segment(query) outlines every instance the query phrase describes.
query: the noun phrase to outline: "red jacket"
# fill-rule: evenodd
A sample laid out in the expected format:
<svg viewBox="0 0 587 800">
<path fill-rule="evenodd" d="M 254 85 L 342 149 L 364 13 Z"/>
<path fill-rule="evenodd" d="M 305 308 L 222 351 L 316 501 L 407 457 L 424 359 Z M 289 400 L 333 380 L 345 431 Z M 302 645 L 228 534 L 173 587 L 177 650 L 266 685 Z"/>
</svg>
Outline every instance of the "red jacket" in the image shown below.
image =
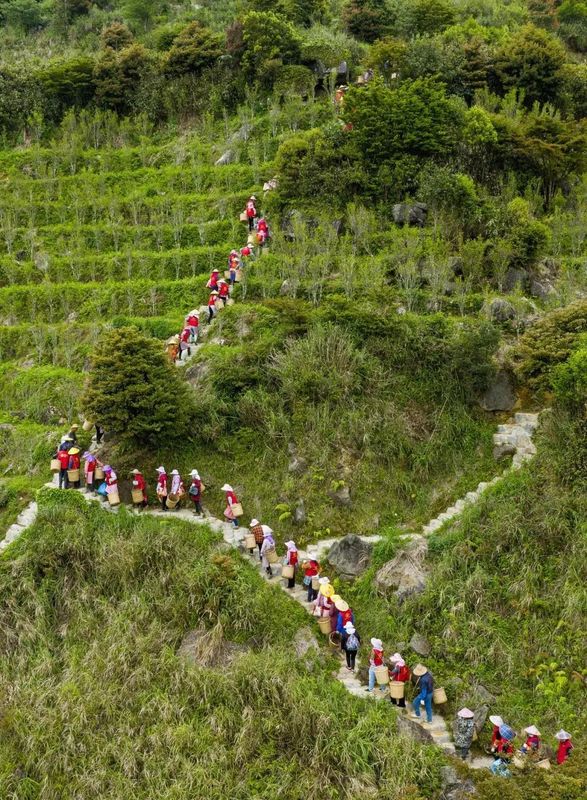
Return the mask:
<svg viewBox="0 0 587 800">
<path fill-rule="evenodd" d="M 508 756 L 513 754 L 513 744 L 508 740 L 502 737 L 497 743 L 497 753 Z"/>
<path fill-rule="evenodd" d="M 314 577 L 319 574 L 320 568 L 319 564 L 315 559 L 311 559 L 306 567 L 304 572 L 305 576 L 310 577 Z"/>
<path fill-rule="evenodd" d="M 219 273 L 216 269 L 216 271 L 212 272 L 209 279 L 208 284 L 209 284 L 209 288 L 213 289 L 217 289 L 218 282 L 219 278 Z"/>
<path fill-rule="evenodd" d="M 232 491 L 227 491 L 225 494 L 227 505 L 235 504 L 239 502 L 238 501 L 236 494 Z"/>
<path fill-rule="evenodd" d="M 247 217 L 252 218 L 256 217 L 257 215 L 256 209 L 254 204 L 252 201 L 248 201 L 246 205 L 246 211 Z"/>
<path fill-rule="evenodd" d="M 160 473 L 157 479 L 157 494 L 166 496 L 168 491 L 167 488 L 167 477 L 166 473 Z"/>
<path fill-rule="evenodd" d="M 251 255 L 251 251 L 250 247 L 246 246 L 241 249 L 240 253 L 242 257 L 246 257 Z"/>
<path fill-rule="evenodd" d="M 383 665 L 383 651 L 381 650 L 377 650 L 373 649 L 371 658 L 375 666 L 379 666 Z"/>
<path fill-rule="evenodd" d="M 501 736 L 499 732 L 499 726 L 495 725 L 494 724 L 492 733 L 491 746 L 494 747 L 501 740 Z"/>
<path fill-rule="evenodd" d="M 60 450 L 57 454 L 57 459 L 59 460 L 61 469 L 68 469 L 69 465 L 69 453 L 64 450 Z"/>
<path fill-rule="evenodd" d="M 189 341 L 191 334 L 191 330 L 187 327 L 183 329 L 183 330 L 180 337 L 181 342 L 187 343 Z"/>
<path fill-rule="evenodd" d="M 133 488 L 142 490 L 144 494 L 146 487 L 146 482 L 142 474 L 137 474 L 133 476 L 133 483 L 132 481 Z"/>
<path fill-rule="evenodd" d="M 560 741 L 557 750 L 557 764 L 561 764 L 565 762 L 568 758 L 573 748 L 571 741 L 567 739 L 568 740 Z"/>
<path fill-rule="evenodd" d="M 74 455 L 70 455 L 69 458 L 69 462 L 68 469 L 72 469 L 71 470 L 80 468 L 80 456 L 76 454 Z"/>
<path fill-rule="evenodd" d="M 229 285 L 225 283 L 221 283 L 220 285 L 219 283 L 219 295 L 221 298 L 228 297 L 229 293 Z"/>
<path fill-rule="evenodd" d="M 195 316 L 191 315 L 186 318 L 186 322 L 187 326 L 192 327 L 198 327 L 199 325 L 199 318 Z"/>
<path fill-rule="evenodd" d="M 208 302 L 208 307 L 210 307 L 214 306 L 217 298 L 215 295 L 210 295 Z"/>
<path fill-rule="evenodd" d="M 528 749 L 532 749 L 537 750 L 540 746 L 540 738 L 535 735 L 528 735 L 527 739 L 524 746 Z"/>
<path fill-rule="evenodd" d="M 287 563 L 289 566 L 293 566 L 297 565 L 298 561 L 298 555 L 297 551 L 289 551 L 288 549 L 287 556 Z"/>
<path fill-rule="evenodd" d="M 406 683 L 410 680 L 411 674 L 409 669 L 407 665 L 404 665 L 398 669 L 397 673 L 392 672 L 391 679 L 397 681 Z"/>
<path fill-rule="evenodd" d="M 264 218 L 260 219 L 257 226 L 257 230 L 260 232 L 264 232 L 266 235 L 268 232 L 268 226 L 266 221 Z"/>
</svg>

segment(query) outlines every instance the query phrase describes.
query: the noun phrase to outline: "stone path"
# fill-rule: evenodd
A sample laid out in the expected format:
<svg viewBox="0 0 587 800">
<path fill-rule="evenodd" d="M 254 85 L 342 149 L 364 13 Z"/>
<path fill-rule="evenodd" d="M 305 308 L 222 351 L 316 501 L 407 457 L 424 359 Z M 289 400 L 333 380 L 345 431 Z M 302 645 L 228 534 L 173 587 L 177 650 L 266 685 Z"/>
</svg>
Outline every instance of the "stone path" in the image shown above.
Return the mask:
<svg viewBox="0 0 587 800">
<path fill-rule="evenodd" d="M 269 584 L 278 586 L 311 615 L 311 605 L 306 602 L 307 593 L 300 584 L 289 590 L 281 576 L 281 564 L 273 565 L 274 576 L 269 577 L 262 568 L 256 551 L 251 555 L 244 547 L 244 538 L 247 532 L 245 528 L 235 528 L 231 524 L 210 516 L 197 517 L 188 509 L 164 512 L 159 509 L 149 509 L 142 512 L 157 517 L 181 519 L 192 524 L 207 525 L 220 534 L 226 544 L 237 549 L 256 566 L 260 574 Z M 493 439 L 496 447 L 509 449 L 513 457 L 511 469 L 517 469 L 535 454 L 536 450 L 532 440 L 532 435 L 538 426 L 538 414 L 516 413 L 512 424 L 500 425 Z M 475 492 L 470 492 L 423 528 L 423 533 L 428 534 L 439 529 L 449 520 L 459 515 L 465 508 L 478 500 L 481 494 L 504 477 L 508 470 L 486 483 L 480 483 Z M 371 693 L 367 692 L 365 685 L 360 682 L 356 674 L 347 670 L 345 663 L 341 656 L 341 665 L 335 676 L 350 694 L 365 699 L 379 701 L 388 699 L 388 691 L 381 692 L 378 687 Z M 416 720 L 411 714 L 410 719 L 424 728 L 430 735 L 434 743 L 448 754 L 455 754 L 455 748 L 444 718 L 434 713 L 430 724 Z M 9 528 L 0 544 L 1 552 L 35 521 L 37 514 L 37 502 L 32 502 Z M 299 552 L 301 561 L 309 555 L 321 559 L 338 539 L 332 538 L 320 541 Z M 120 507 L 113 507 L 80 489 L 82 495 L 88 503 L 93 502 L 99 503 L 103 509 L 116 514 Z M 469 766 L 475 769 L 487 768 L 493 761 L 487 757 L 478 757 L 468 761 Z M 379 535 L 359 537 L 364 541 L 373 543 L 382 539 Z M 55 481 L 46 485 L 55 488 Z M 192 345 L 192 357 L 197 347 Z"/>
<path fill-rule="evenodd" d="M 423 526 L 422 533 L 427 535 L 441 529 L 446 522 L 457 517 L 468 507 L 477 502 L 481 495 L 490 487 L 501 481 L 510 470 L 519 468 L 536 454 L 536 448 L 532 440 L 532 436 L 539 424 L 539 414 L 515 413 L 513 423 L 498 425 L 497 433 L 493 437 L 495 452 L 500 454 L 513 456 L 511 467 L 488 482 L 481 482 L 474 491 L 469 492 L 452 506 Z"/>
</svg>

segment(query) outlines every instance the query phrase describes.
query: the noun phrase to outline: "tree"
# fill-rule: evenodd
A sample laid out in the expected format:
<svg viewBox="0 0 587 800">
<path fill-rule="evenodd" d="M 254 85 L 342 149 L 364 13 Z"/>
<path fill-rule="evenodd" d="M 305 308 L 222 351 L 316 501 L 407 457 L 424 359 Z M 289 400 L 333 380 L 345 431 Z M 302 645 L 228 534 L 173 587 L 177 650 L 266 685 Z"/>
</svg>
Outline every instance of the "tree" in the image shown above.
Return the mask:
<svg viewBox="0 0 587 800">
<path fill-rule="evenodd" d="M 585 52 L 587 49 L 587 2 L 584 0 L 563 0 L 559 8 L 557 13 L 560 24 L 560 34 L 570 47 L 579 52 Z"/>
<path fill-rule="evenodd" d="M 343 8 L 343 19 L 346 29 L 359 40 L 370 43 L 385 36 L 389 32 L 391 19 L 390 11 L 385 0 L 349 0 Z"/>
<path fill-rule="evenodd" d="M 158 341 L 148 337 L 133 327 L 107 330 L 99 342 L 92 358 L 91 370 L 82 401 L 87 417 L 100 422 L 120 444 L 135 447 L 158 447 L 188 435 L 192 405 L 186 384 L 181 381 L 176 370 L 167 360 Z"/>
<path fill-rule="evenodd" d="M 177 76 L 188 74 L 199 74 L 205 68 L 214 64 L 223 53 L 223 37 L 196 21 L 187 25 L 174 40 L 167 56 L 166 65 L 166 71 L 170 74 Z"/>
<path fill-rule="evenodd" d="M 134 44 L 118 52 L 109 48 L 104 51 L 101 57 L 96 63 L 94 70 L 94 76 L 96 84 L 96 99 L 99 105 L 116 111 L 120 114 L 128 114 L 132 109 L 134 100 L 140 89 L 144 79 L 152 73 L 152 57 L 142 44 Z"/>
<path fill-rule="evenodd" d="M 95 63 L 91 57 L 79 56 L 66 61 L 60 60 L 53 61 L 37 73 L 37 78 L 41 83 L 52 108 L 52 116 L 60 119 L 66 109 L 73 107 L 81 108 L 87 105 L 93 98 L 95 91 L 94 71 Z"/>
<path fill-rule="evenodd" d="M 455 18 L 455 10 L 453 4 L 446 0 L 409 0 L 400 6 L 396 27 L 405 37 L 412 37 L 432 34 L 442 31 L 453 23 Z"/>
<path fill-rule="evenodd" d="M 560 71 L 566 59 L 564 48 L 560 41 L 546 32 L 530 24 L 521 28 L 501 47 L 496 56 L 495 69 L 503 91 L 506 92 L 511 88 L 523 89 L 526 105 L 530 108 L 535 102 L 544 103 L 557 101 L 561 82 Z"/>
<path fill-rule="evenodd" d="M 265 71 L 271 68 L 272 63 L 282 64 L 295 63 L 299 59 L 301 46 L 301 38 L 291 23 L 272 12 L 250 12 L 243 18 L 243 45 L 244 51 L 242 59 L 242 67 L 250 80 L 259 79 Z"/>
<path fill-rule="evenodd" d="M 273 12 L 293 21 L 297 25 L 308 27 L 314 22 L 319 22 L 324 20 L 328 13 L 329 4 L 327 0 L 249 0 L 248 4 L 251 10 L 262 12 Z"/>
<path fill-rule="evenodd" d="M 134 40 L 133 34 L 125 24 L 121 22 L 113 22 L 103 29 L 100 36 L 101 45 L 103 49 L 109 48 L 115 51 L 119 51 L 131 45 Z"/>
</svg>

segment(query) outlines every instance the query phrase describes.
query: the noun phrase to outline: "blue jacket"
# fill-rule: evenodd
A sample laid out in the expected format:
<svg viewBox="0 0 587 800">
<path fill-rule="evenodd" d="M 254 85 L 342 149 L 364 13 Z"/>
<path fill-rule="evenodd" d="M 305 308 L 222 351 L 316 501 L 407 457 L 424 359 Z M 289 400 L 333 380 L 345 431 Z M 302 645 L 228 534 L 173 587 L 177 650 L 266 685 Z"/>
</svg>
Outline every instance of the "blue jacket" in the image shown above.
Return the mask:
<svg viewBox="0 0 587 800">
<path fill-rule="evenodd" d="M 345 633 L 344 625 L 343 620 L 343 616 L 342 612 L 339 612 L 337 618 L 336 631 L 342 635 Z M 354 625 L 355 620 L 354 613 L 351 612 L 351 621 Z"/>
<path fill-rule="evenodd" d="M 433 680 L 432 676 L 430 672 L 426 672 L 424 675 L 419 678 L 418 685 L 417 687 L 422 698 L 426 697 L 433 692 Z"/>
</svg>

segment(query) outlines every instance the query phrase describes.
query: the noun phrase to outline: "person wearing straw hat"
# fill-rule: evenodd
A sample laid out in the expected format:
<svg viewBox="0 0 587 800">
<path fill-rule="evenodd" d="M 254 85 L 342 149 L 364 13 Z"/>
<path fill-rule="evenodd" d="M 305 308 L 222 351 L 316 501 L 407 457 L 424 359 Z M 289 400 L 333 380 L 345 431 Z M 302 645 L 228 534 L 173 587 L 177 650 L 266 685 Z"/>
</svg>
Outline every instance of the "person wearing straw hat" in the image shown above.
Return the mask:
<svg viewBox="0 0 587 800">
<path fill-rule="evenodd" d="M 259 521 L 255 518 L 250 521 L 249 527 L 253 536 L 254 536 L 256 545 L 258 549 L 259 554 L 259 558 L 261 561 L 261 550 L 264 538 L 263 527 Z M 249 552 L 253 553 L 253 549 Z"/>
<path fill-rule="evenodd" d="M 331 605 L 329 614 L 330 618 L 330 627 L 332 633 L 336 632 L 337 626 L 338 612 L 336 607 L 336 603 L 342 601 L 342 597 L 337 594 L 333 594 L 331 598 Z"/>
<path fill-rule="evenodd" d="M 454 740 L 455 746 L 459 753 L 461 759 L 466 760 L 473 740 L 474 730 L 474 712 L 465 706 L 458 711 L 455 719 L 454 730 Z"/>
<path fill-rule="evenodd" d="M 77 442 L 77 432 L 79 428 L 79 424 L 72 424 L 69 431 L 67 435 L 72 442 L 75 443 Z"/>
<path fill-rule="evenodd" d="M 341 649 L 343 649 L 343 638 L 346 624 L 350 623 L 354 624 L 355 620 L 353 612 L 346 601 L 339 597 L 335 602 L 335 607 L 337 614 L 336 631 L 341 635 Z"/>
<path fill-rule="evenodd" d="M 489 720 L 493 727 L 492 730 L 492 735 L 490 747 L 490 752 L 493 753 L 497 752 L 497 745 L 501 739 L 500 728 L 504 723 L 502 717 L 498 715 L 489 715 Z"/>
<path fill-rule="evenodd" d="M 294 571 L 294 575 L 289 579 L 288 577 L 287 588 L 292 589 L 295 587 L 295 578 L 298 561 L 298 551 L 294 541 L 292 540 L 286 542 L 287 552 L 285 558 L 285 565 L 293 567 Z"/>
<path fill-rule="evenodd" d="M 310 603 L 316 600 L 318 593 L 318 589 L 314 589 L 312 585 L 314 579 L 316 579 L 320 572 L 320 565 L 316 558 L 310 557 L 308 561 L 303 565 L 304 571 L 304 577 L 303 582 L 307 589 L 307 602 Z"/>
<path fill-rule="evenodd" d="M 237 505 L 239 501 L 231 485 L 225 483 L 220 490 L 225 492 L 226 507 L 223 515 L 232 523 L 235 528 L 239 528 L 239 521 L 232 508 Z"/>
<path fill-rule="evenodd" d="M 84 460 L 84 478 L 87 492 L 91 493 L 94 489 L 94 478 L 96 467 L 98 462 L 95 456 L 90 451 L 85 451 L 82 456 Z"/>
<path fill-rule="evenodd" d="M 186 326 L 190 329 L 191 336 L 190 342 L 195 344 L 197 342 L 199 327 L 199 313 L 197 309 L 193 309 L 188 314 L 185 319 Z"/>
<path fill-rule="evenodd" d="M 526 742 L 520 747 L 520 752 L 525 754 L 531 752 L 535 753 L 539 750 L 541 743 L 541 733 L 534 724 L 524 729 L 524 731 L 527 735 Z"/>
<path fill-rule="evenodd" d="M 106 489 L 106 495 L 115 494 L 118 490 L 117 475 L 113 468 L 109 465 L 105 465 L 103 468 L 105 477 Z"/>
<path fill-rule="evenodd" d="M 494 763 L 489 767 L 492 774 L 503 777 L 509 777 L 510 773 L 508 766 L 514 752 L 513 745 L 513 741 L 515 738 L 515 731 L 508 725 L 504 723 L 499 726 L 500 739 L 497 742 Z"/>
<path fill-rule="evenodd" d="M 69 457 L 68 470 L 80 470 L 81 463 L 80 460 L 80 449 L 76 447 L 72 447 L 68 452 Z M 75 488 L 80 488 L 81 482 L 78 477 L 78 481 L 68 482 L 68 485 L 71 485 Z"/>
<path fill-rule="evenodd" d="M 253 194 L 249 199 L 246 204 L 245 211 L 247 218 L 248 224 L 248 228 L 249 232 L 253 231 L 254 227 L 255 219 L 257 216 L 257 212 L 255 204 L 256 202 L 256 198 Z"/>
<path fill-rule="evenodd" d="M 206 287 L 212 290 L 217 290 L 218 286 L 219 276 L 219 269 L 214 268 L 211 273 L 208 281 Z"/>
<path fill-rule="evenodd" d="M 140 507 L 145 508 L 147 505 L 147 501 L 146 482 L 144 477 L 140 471 L 136 468 L 131 471 L 132 477 L 132 486 L 133 490 L 141 491 L 143 498 L 142 502 L 132 503 L 138 508 Z"/>
<path fill-rule="evenodd" d="M 157 474 L 156 493 L 161 505 L 161 511 L 167 511 L 167 498 L 168 494 L 167 475 L 164 466 L 161 466 L 156 469 Z"/>
<path fill-rule="evenodd" d="M 391 665 L 390 674 L 390 680 L 393 681 L 405 683 L 409 682 L 411 675 L 409 668 L 400 654 L 396 652 L 389 659 Z M 402 708 L 406 708 L 405 693 L 403 697 L 398 699 L 393 697 L 390 698 L 392 704 L 397 705 Z"/>
<path fill-rule="evenodd" d="M 212 321 L 216 312 L 216 306 L 215 306 L 218 295 L 218 291 L 214 289 L 211 291 L 208 302 L 208 323 L 210 324 Z"/>
<path fill-rule="evenodd" d="M 268 525 L 262 525 L 263 537 L 263 541 L 260 552 L 261 555 L 262 565 L 269 577 L 273 577 L 272 569 L 267 557 L 268 551 L 275 549 L 275 542 L 273 536 L 273 531 Z"/>
<path fill-rule="evenodd" d="M 192 334 L 190 328 L 186 325 L 182 330 L 180 335 L 179 346 L 179 352 L 178 361 L 186 360 L 191 355 L 190 345 L 190 341 Z"/>
<path fill-rule="evenodd" d="M 374 690 L 376 679 L 376 675 L 375 671 L 377 667 L 384 665 L 384 656 L 382 640 L 375 638 L 371 638 L 370 642 L 372 647 L 368 674 L 369 676 L 368 692 L 373 692 Z M 385 692 L 386 686 L 380 685 L 380 690 Z"/>
<path fill-rule="evenodd" d="M 341 641 L 342 650 L 345 652 L 347 670 L 354 671 L 356 658 L 360 643 L 360 637 L 355 628 L 352 622 L 348 622 L 345 626 Z"/>
<path fill-rule="evenodd" d="M 185 494 L 185 490 L 184 483 L 178 470 L 174 469 L 171 473 L 171 483 L 170 494 L 179 499 L 177 503 L 174 510 L 178 510 L 181 502 Z"/>
<path fill-rule="evenodd" d="M 223 278 L 221 278 L 218 285 L 219 299 L 222 300 L 224 306 L 226 306 L 229 296 L 229 290 L 230 288 L 228 282 Z"/>
<path fill-rule="evenodd" d="M 323 576 L 319 578 L 319 588 L 313 611 L 313 615 L 317 617 L 324 617 L 329 616 L 333 604 L 331 599 L 334 594 L 334 588 L 330 583 L 328 577 Z"/>
<path fill-rule="evenodd" d="M 71 441 L 64 440 L 60 445 L 55 455 L 56 459 L 58 460 L 60 465 L 59 476 L 59 488 L 69 489 L 68 471 L 69 465 L 69 451 L 72 445 Z"/>
<path fill-rule="evenodd" d="M 555 734 L 555 737 L 558 741 L 558 745 L 556 759 L 558 765 L 563 764 L 569 757 L 573 748 L 571 741 L 571 734 L 562 729 Z"/>
<path fill-rule="evenodd" d="M 203 510 L 201 502 L 202 496 L 202 482 L 200 478 L 198 470 L 193 469 L 190 473 L 191 482 L 187 493 L 194 504 L 194 510 L 192 514 L 202 516 L 203 514 Z"/>
<path fill-rule="evenodd" d="M 417 664 L 413 671 L 413 675 L 417 678 L 416 686 L 418 689 L 418 693 L 412 703 L 413 714 L 416 718 L 420 719 L 420 704 L 423 700 L 425 706 L 427 723 L 432 723 L 432 701 L 434 685 L 433 677 L 427 668 L 422 664 Z"/>
</svg>

